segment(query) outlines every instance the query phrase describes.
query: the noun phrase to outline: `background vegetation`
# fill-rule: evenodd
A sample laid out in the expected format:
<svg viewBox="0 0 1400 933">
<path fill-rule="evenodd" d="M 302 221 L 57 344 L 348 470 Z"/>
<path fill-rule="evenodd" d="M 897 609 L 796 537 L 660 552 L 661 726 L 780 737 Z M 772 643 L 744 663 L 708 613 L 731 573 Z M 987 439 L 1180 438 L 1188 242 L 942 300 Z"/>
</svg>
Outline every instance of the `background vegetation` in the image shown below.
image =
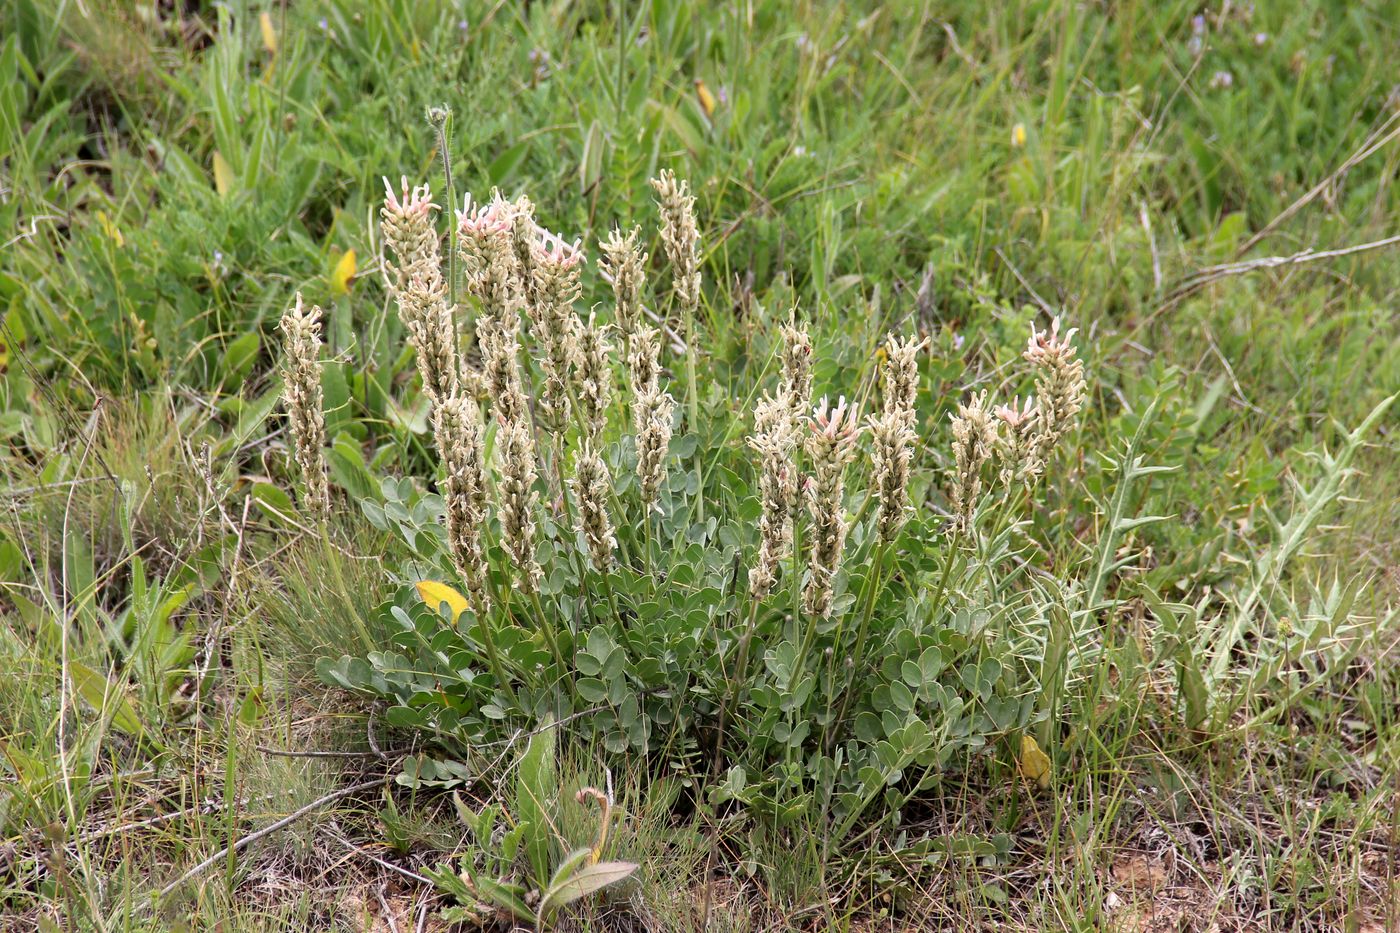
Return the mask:
<svg viewBox="0 0 1400 933">
<path fill-rule="evenodd" d="M 798 302 L 815 334 L 818 385 L 858 386 L 887 329 L 930 335 L 920 407 L 921 466 L 935 506 L 948 460 L 948 414 L 970 388 L 1003 386 L 1031 323 L 1060 312 L 1078 328 L 1092 396 L 1050 506 L 1036 519 L 1037 567 L 1067 568 L 1103 538 L 1123 442 L 1137 433 L 1144 463 L 1177 468 L 1142 479 L 1128 508 L 1168 520 L 1123 531 L 1103 654 L 1044 791 L 1021 779 L 1014 745 L 1000 741 L 910 808 L 863 860 L 833 860 L 810 825 L 763 818 L 695 790 L 709 775 L 680 768 L 670 778 L 561 743 L 559 786 L 614 783 L 616 855 L 641 863 L 629 889 L 566 916 L 586 928 L 885 928 L 954 922 L 1042 929 L 1387 929 L 1396 922 L 1400 728 L 1395 711 L 1400 479 L 1394 406 L 1353 439 L 1349 433 L 1400 387 L 1399 268 L 1393 254 L 1400 150 L 1400 7 L 1393 2 L 1256 4 L 1010 2 L 1001 4 L 414 3 L 407 0 L 200 4 L 5 0 L 0 13 L 0 458 L 0 925 L 87 929 L 413 927 L 440 906 L 422 877 L 466 846 L 449 770 L 388 784 L 405 767 L 451 769 L 384 721 L 383 707 L 323 685 L 314 662 L 382 649 L 393 635 L 375 608 L 397 593 L 384 571 L 411 557 L 401 537 L 345 509 L 325 536 L 298 513 L 278 398 L 276 322 L 298 289 L 330 312 L 325 388 L 338 496 L 384 500 L 381 476 L 431 478 L 434 460 L 401 331 L 378 274 L 380 176 L 439 179 L 427 105 L 452 106 L 457 189 L 528 191 L 547 225 L 594 242 L 616 221 L 655 229 L 647 178 L 668 166 L 693 183 L 704 237 L 703 384 L 708 424 L 738 414 L 756 375 L 743 367 Z M 1251 600 L 1269 603 L 1260 632 L 1232 649 L 1248 688 L 1209 724 L 1189 712 L 1193 659 L 1206 644 L 1182 619 Z M 1320 618 L 1353 634 L 1317 667 L 1290 650 L 1294 628 Z M 513 764 L 516 748 L 458 760 L 470 775 Z M 560 835 L 591 840 L 597 815 L 580 807 Z M 253 835 L 335 790 L 348 790 L 273 833 Z M 898 829 L 948 843 L 912 856 Z M 485 804 L 492 789 L 469 781 L 459 798 Z"/>
</svg>

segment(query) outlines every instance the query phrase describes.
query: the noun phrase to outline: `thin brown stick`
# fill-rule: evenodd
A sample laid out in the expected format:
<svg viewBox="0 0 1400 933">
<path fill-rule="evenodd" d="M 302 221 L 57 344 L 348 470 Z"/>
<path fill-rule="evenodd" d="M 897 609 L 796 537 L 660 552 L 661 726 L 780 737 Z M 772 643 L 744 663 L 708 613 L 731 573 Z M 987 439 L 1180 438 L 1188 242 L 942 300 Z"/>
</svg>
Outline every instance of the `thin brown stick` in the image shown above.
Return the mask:
<svg viewBox="0 0 1400 933">
<path fill-rule="evenodd" d="M 1254 246 L 1265 238 L 1334 183 L 1346 172 L 1378 151 L 1400 135 L 1400 123 L 1394 126 L 1400 119 L 1400 113 L 1395 113 L 1372 134 L 1334 171 L 1291 204 L 1241 245 L 1236 252 L 1236 257 L 1244 255 Z"/>
<path fill-rule="evenodd" d="M 1400 234 L 1379 240 L 1331 250 L 1317 251 L 1309 248 L 1287 256 L 1276 256 L 1207 267 L 1188 277 L 1176 286 L 1163 303 L 1162 309 L 1168 308 L 1209 284 L 1230 277 L 1244 274 L 1261 269 L 1300 264 L 1341 257 L 1390 247 L 1400 243 Z"/>
<path fill-rule="evenodd" d="M 329 803 L 352 794 L 383 785 L 388 776 L 363 782 L 326 794 L 279 820 L 262 829 L 240 838 L 230 846 L 226 846 L 188 870 L 179 877 L 161 889 L 153 899 L 147 901 L 143 909 L 149 909 L 156 900 L 163 899 L 186 882 L 202 873 L 233 852 L 240 851 L 252 843 L 290 825 L 310 813 Z"/>
</svg>

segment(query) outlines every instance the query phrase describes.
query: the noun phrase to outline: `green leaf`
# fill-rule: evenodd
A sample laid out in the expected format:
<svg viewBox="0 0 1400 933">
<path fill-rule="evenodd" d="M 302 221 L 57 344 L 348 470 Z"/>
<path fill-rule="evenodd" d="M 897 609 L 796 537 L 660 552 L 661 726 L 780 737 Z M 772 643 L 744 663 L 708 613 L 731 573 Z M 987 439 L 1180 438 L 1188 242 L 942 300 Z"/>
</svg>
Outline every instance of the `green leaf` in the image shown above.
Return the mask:
<svg viewBox="0 0 1400 933">
<path fill-rule="evenodd" d="M 102 716 L 110 716 L 111 724 L 128 735 L 141 736 L 146 730 L 131 701 L 122 688 L 97 672 L 77 661 L 69 660 L 69 670 L 74 686 L 80 697 Z"/>
<path fill-rule="evenodd" d="M 547 715 L 536 733 L 531 738 L 517 765 L 516 793 L 517 797 L 516 808 L 520 824 L 528 825 L 524 840 L 526 854 L 538 883 L 543 883 L 549 876 L 552 820 L 549 810 L 555 787 L 555 732 L 552 715 Z"/>
<path fill-rule="evenodd" d="M 251 330 L 231 341 L 226 345 L 222 363 L 223 376 L 221 384 L 226 389 L 241 384 L 247 376 L 256 360 L 261 347 L 261 336 L 257 330 Z"/>
<path fill-rule="evenodd" d="M 541 921 L 554 913 L 558 908 L 627 878 L 637 869 L 638 865 L 630 862 L 611 861 L 597 863 L 583 868 L 571 877 L 546 891 L 541 901 L 537 922 Z"/>
</svg>

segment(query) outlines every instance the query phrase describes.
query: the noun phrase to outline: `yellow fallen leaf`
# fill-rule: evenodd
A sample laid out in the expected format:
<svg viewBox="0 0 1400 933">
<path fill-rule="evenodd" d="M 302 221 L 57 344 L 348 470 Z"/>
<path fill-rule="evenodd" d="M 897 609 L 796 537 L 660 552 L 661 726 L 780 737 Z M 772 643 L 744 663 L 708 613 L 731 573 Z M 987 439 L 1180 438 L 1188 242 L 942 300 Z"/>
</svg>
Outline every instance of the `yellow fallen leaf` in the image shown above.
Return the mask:
<svg viewBox="0 0 1400 933">
<path fill-rule="evenodd" d="M 104 211 L 98 210 L 96 214 L 99 224 L 105 235 L 114 242 L 119 249 L 124 245 L 124 238 L 116 224 L 112 221 Z"/>
<path fill-rule="evenodd" d="M 259 19 L 263 44 L 268 53 L 276 54 L 278 47 L 278 38 L 269 12 L 264 11 L 260 13 Z"/>
<path fill-rule="evenodd" d="M 452 587 L 440 582 L 427 580 L 417 582 L 416 588 L 421 599 L 434 611 L 438 611 L 442 603 L 447 603 L 450 608 L 454 624 L 459 616 L 469 608 L 469 603 L 465 596 Z"/>
<path fill-rule="evenodd" d="M 221 197 L 227 197 L 231 191 L 234 183 L 234 175 L 230 165 L 218 151 L 214 151 L 212 158 L 212 166 L 216 190 Z"/>
<path fill-rule="evenodd" d="M 356 269 L 356 252 L 352 249 L 346 251 L 334 265 L 330 278 L 331 293 L 338 296 L 348 295 Z"/>
<path fill-rule="evenodd" d="M 1021 747 L 1018 762 L 1018 770 L 1022 777 L 1034 782 L 1041 788 L 1049 787 L 1052 765 L 1051 761 L 1032 736 L 1024 733 L 1021 738 Z"/>
<path fill-rule="evenodd" d="M 707 118 L 712 117 L 717 105 L 716 99 L 701 79 L 695 78 L 694 82 L 699 102 Z"/>
</svg>

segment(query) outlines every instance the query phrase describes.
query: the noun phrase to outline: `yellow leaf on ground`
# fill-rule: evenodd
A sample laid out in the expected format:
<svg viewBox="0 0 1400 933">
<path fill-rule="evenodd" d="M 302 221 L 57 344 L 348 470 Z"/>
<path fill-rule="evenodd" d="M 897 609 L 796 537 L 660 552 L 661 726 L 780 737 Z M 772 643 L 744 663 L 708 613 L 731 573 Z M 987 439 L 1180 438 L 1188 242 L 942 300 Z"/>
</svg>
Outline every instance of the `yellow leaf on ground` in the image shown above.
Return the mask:
<svg viewBox="0 0 1400 933">
<path fill-rule="evenodd" d="M 429 580 L 417 582 L 416 587 L 421 599 L 434 611 L 438 611 L 441 604 L 445 602 L 449 605 L 454 623 L 459 616 L 469 608 L 469 603 L 465 596 L 453 588 L 443 583 Z"/>
<path fill-rule="evenodd" d="M 1031 735 L 1023 734 L 1021 740 L 1021 747 L 1018 762 L 1018 770 L 1022 777 L 1035 782 L 1040 788 L 1047 788 L 1050 782 L 1052 762 Z"/>
<path fill-rule="evenodd" d="M 700 104 L 707 118 L 713 116 L 717 103 L 716 98 L 701 79 L 695 78 L 694 83 Z"/>
<path fill-rule="evenodd" d="M 356 252 L 352 249 L 346 251 L 334 265 L 330 278 L 330 285 L 332 293 L 337 296 L 348 295 L 356 269 Z"/>
<path fill-rule="evenodd" d="M 278 38 L 269 12 L 262 11 L 259 18 L 263 44 L 268 53 L 276 54 L 278 46 Z"/>
<path fill-rule="evenodd" d="M 100 226 L 106 236 L 113 241 L 118 248 L 124 246 L 124 238 L 116 224 L 112 221 L 104 211 L 98 209 L 96 216 Z"/>
<path fill-rule="evenodd" d="M 230 192 L 234 183 L 234 175 L 231 167 L 219 151 L 214 151 L 212 158 L 212 162 L 215 185 L 218 193 L 221 197 L 226 197 Z"/>
</svg>

